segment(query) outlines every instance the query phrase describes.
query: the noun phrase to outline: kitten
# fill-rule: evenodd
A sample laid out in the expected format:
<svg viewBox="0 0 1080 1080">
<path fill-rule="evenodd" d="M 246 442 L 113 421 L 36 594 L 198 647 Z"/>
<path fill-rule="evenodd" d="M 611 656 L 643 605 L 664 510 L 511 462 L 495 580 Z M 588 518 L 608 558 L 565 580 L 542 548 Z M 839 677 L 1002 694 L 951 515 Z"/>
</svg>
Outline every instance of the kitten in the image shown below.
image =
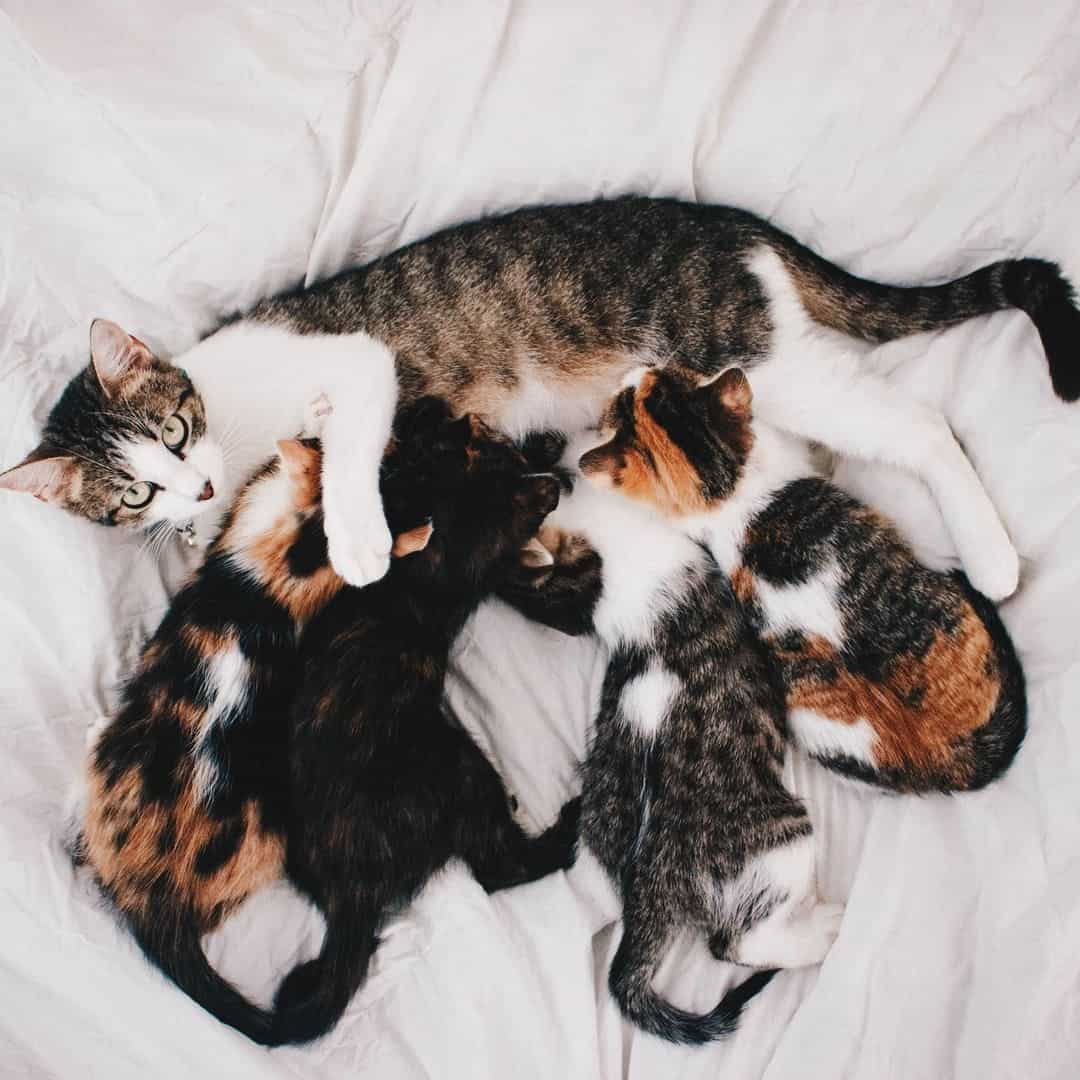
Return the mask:
<svg viewBox="0 0 1080 1080">
<path fill-rule="evenodd" d="M 933 491 L 973 584 L 992 598 L 1006 597 L 1017 586 L 1018 558 L 987 495 L 940 412 L 901 397 L 861 366 L 855 341 L 878 343 L 1013 306 L 1026 311 L 1041 335 L 1055 392 L 1069 402 L 1080 396 L 1080 366 L 1074 361 L 1080 323 L 1071 288 L 1053 264 L 1034 259 L 1001 261 L 939 286 L 901 288 L 860 280 L 831 265 L 773 226 L 740 210 L 644 198 L 624 198 L 571 206 L 538 207 L 451 228 L 328 281 L 265 301 L 179 357 L 209 412 L 240 426 L 240 444 L 286 436 L 298 428 L 293 411 L 323 389 L 336 401 L 338 415 L 325 432 L 326 523 L 333 565 L 354 585 L 384 574 L 391 546 L 377 491 L 378 464 L 394 415 L 394 361 L 404 401 L 432 392 L 512 433 L 553 426 L 575 431 L 591 423 L 629 369 L 664 358 L 695 375 L 715 373 L 735 363 L 754 368 L 760 411 L 781 428 L 847 455 L 888 463 L 917 473 Z M 98 393 L 91 371 L 76 377 L 86 393 L 66 394 L 50 418 L 41 446 L 0 478 L 0 486 L 24 491 L 103 523 L 141 523 L 153 517 L 119 509 L 131 484 L 153 483 L 160 517 L 181 526 L 210 517 L 211 501 L 200 502 L 168 473 L 143 472 L 141 463 L 102 450 L 115 442 L 118 396 Z M 117 327 L 102 323 L 94 326 L 121 370 L 146 368 L 140 348 Z M 153 433 L 172 415 L 159 408 L 149 418 Z M 82 437 L 97 421 L 101 433 Z M 222 483 L 206 469 L 215 492 Z"/>
<path fill-rule="evenodd" d="M 296 691 L 299 628 L 328 603 L 344 584 L 327 564 L 319 492 L 320 453 L 315 442 L 282 441 L 278 458 L 263 467 L 241 492 L 222 531 L 193 580 L 175 598 L 124 692 L 120 710 L 98 735 L 88 763 L 87 803 L 77 855 L 89 863 L 97 880 L 148 957 L 204 1008 L 254 1039 L 267 1040 L 271 1015 L 248 1002 L 208 964 L 199 940 L 248 895 L 283 872 L 289 811 L 287 750 L 289 704 Z"/>
<path fill-rule="evenodd" d="M 443 425 L 434 443 L 433 463 L 426 451 L 396 463 L 409 482 L 396 491 L 392 475 L 383 486 L 390 520 L 414 520 L 420 507 L 432 513 L 423 550 L 394 563 L 385 579 L 362 590 L 345 590 L 308 629 L 302 644 L 306 677 L 295 708 L 290 752 L 294 816 L 288 840 L 288 875 L 323 910 L 328 926 L 320 955 L 297 969 L 283 983 L 276 998 L 274 1042 L 305 1042 L 331 1029 L 363 981 L 383 923 L 393 911 L 408 902 L 451 857 L 461 858 L 488 891 L 527 881 L 571 864 L 576 836 L 577 801 L 568 802 L 556 824 L 532 839 L 513 820 L 509 799 L 498 774 L 472 739 L 448 714 L 442 699 L 450 651 L 461 626 L 504 576 L 516 567 L 520 549 L 559 500 L 558 483 L 549 475 L 530 474 L 525 459 L 508 440 L 496 436 L 472 417 Z"/>
<path fill-rule="evenodd" d="M 981 788 L 1009 767 L 1026 733 L 1025 680 L 1013 646 L 995 608 L 959 575 L 934 572 L 921 565 L 890 523 L 813 472 L 805 447 L 753 417 L 751 384 L 741 370 L 733 368 L 701 387 L 669 370 L 652 369 L 634 376 L 605 412 L 606 441 L 580 458 L 583 474 L 657 510 L 687 535 L 704 541 L 726 574 L 781 669 L 792 737 L 826 767 L 893 791 L 952 792 Z"/>
<path fill-rule="evenodd" d="M 535 619 L 571 632 L 595 631 L 610 652 L 595 728 L 583 770 L 580 836 L 622 892 L 624 931 L 609 974 L 609 988 L 625 1016 L 646 1031 L 675 1042 L 697 1044 L 732 1033 L 743 1005 L 767 984 L 774 970 L 757 971 L 703 1015 L 694 1015 L 661 999 L 650 983 L 675 933 L 689 926 L 704 928 L 716 958 L 767 969 L 820 963 L 837 934 L 843 907 L 817 900 L 812 829 L 802 804 L 783 785 L 784 723 L 783 692 L 776 672 L 711 555 L 699 544 L 618 492 L 580 483 L 538 534 L 551 559 L 525 552 L 524 565 L 500 590 L 501 596 Z"/>
</svg>

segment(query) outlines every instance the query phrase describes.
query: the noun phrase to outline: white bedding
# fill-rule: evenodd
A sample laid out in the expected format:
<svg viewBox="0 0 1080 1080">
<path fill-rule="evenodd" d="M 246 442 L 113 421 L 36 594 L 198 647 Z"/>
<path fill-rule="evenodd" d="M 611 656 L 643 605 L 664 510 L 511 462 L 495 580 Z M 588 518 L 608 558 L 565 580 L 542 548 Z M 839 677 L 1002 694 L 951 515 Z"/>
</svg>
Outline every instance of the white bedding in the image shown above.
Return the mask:
<svg viewBox="0 0 1080 1080">
<path fill-rule="evenodd" d="M 0 466 L 19 460 L 66 379 L 85 361 L 89 319 L 107 314 L 167 354 L 183 349 L 222 314 L 278 289 L 368 259 L 453 222 L 513 206 L 634 191 L 733 203 L 763 213 L 827 256 L 862 274 L 900 282 L 943 278 L 1019 252 L 1053 258 L 1080 282 L 1080 2 L 854 0 L 722 4 L 636 0 L 323 0 L 58 3 L 5 0 L 0 18 Z M 1080 1074 L 1080 528 L 1080 412 L 1053 399 L 1038 339 L 1024 317 L 1012 312 L 879 349 L 873 359 L 902 389 L 942 404 L 997 503 L 1024 559 L 1022 590 L 1003 610 L 1029 672 L 1030 736 L 1008 777 L 977 796 L 907 800 L 864 795 L 796 759 L 788 767 L 818 826 L 822 891 L 849 904 L 840 937 L 822 969 L 783 974 L 750 1006 L 735 1039 L 697 1051 L 674 1048 L 624 1028 L 605 991 L 618 908 L 590 865 L 489 899 L 460 867 L 448 869 L 388 931 L 370 979 L 335 1032 L 314 1046 L 266 1052 L 208 1017 L 150 968 L 72 872 L 59 845 L 65 795 L 81 759 L 87 725 L 101 714 L 184 568 L 179 551 L 160 569 L 129 539 L 6 495 L 0 537 L 0 1074 L 6 1077 L 239 1077 L 700 1078 L 1073 1078 Z M 453 703 L 493 756 L 535 827 L 550 819 L 571 787 L 601 669 L 595 651 L 490 606 L 463 639 Z M 213 939 L 211 957 L 247 988 L 266 997 L 279 973 L 318 941 L 318 919 L 283 885 L 256 898 Z M 952 556 L 934 508 L 915 484 L 880 470 L 842 470 L 843 479 L 897 517 L 930 559 Z M 733 975 L 690 939 L 673 950 L 660 983 L 681 1005 L 710 1006 Z"/>
</svg>

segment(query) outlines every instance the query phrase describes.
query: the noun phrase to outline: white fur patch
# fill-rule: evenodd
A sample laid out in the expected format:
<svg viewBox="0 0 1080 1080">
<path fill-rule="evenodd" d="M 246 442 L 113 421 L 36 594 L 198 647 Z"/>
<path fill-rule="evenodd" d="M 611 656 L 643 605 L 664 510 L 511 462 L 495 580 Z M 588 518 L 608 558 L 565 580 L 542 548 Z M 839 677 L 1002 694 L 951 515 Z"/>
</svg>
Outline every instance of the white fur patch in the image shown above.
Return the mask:
<svg viewBox="0 0 1080 1080">
<path fill-rule="evenodd" d="M 573 494 L 564 497 L 546 522 L 551 526 L 586 536 L 603 560 L 604 587 L 594 615 L 595 630 L 608 645 L 650 639 L 655 622 L 678 600 L 687 568 L 704 557 L 696 542 L 651 512 L 649 508 L 611 490 L 599 488 L 578 474 Z M 563 461 L 574 471 L 581 454 L 595 443 L 595 437 L 583 434 L 569 446 Z"/>
<path fill-rule="evenodd" d="M 679 680 L 670 672 L 654 661 L 643 674 L 629 681 L 623 689 L 619 703 L 620 713 L 624 721 L 642 735 L 651 738 L 655 736 L 667 718 L 671 701 L 679 687 Z"/>
<path fill-rule="evenodd" d="M 766 916 L 749 928 L 733 946 L 731 959 L 738 963 L 759 967 L 796 967 L 820 963 L 838 934 L 843 913 L 842 905 L 821 903 L 817 896 L 815 858 L 816 847 L 813 835 L 809 834 L 793 842 L 770 850 L 752 860 L 737 879 L 723 888 L 723 905 L 727 911 L 745 910 L 759 896 L 772 901 L 774 905 Z"/>
<path fill-rule="evenodd" d="M 157 439 L 143 438 L 119 443 L 119 448 L 128 464 L 128 468 L 137 481 L 155 483 L 160 489 L 147 509 L 143 519 L 147 525 L 164 520 L 179 525 L 212 509 L 220 509 L 222 501 L 218 493 L 218 484 L 224 481 L 224 462 L 219 448 L 210 435 L 205 435 L 192 446 L 185 460 L 181 460 Z M 199 497 L 208 479 L 215 490 L 215 497 L 201 502 Z"/>
<path fill-rule="evenodd" d="M 218 764 L 208 753 L 208 742 L 214 726 L 227 724 L 233 714 L 243 708 L 248 698 L 251 675 L 250 664 L 237 645 L 233 644 L 203 663 L 203 676 L 210 703 L 203 721 L 195 751 L 195 787 L 198 797 L 204 801 L 210 798 L 222 780 Z"/>
<path fill-rule="evenodd" d="M 877 744 L 877 735 L 865 717 L 854 723 L 835 722 L 811 709 L 797 708 L 789 711 L 788 724 L 790 736 L 809 754 L 824 757 L 842 755 L 873 766 L 875 762 L 874 751 Z"/>
<path fill-rule="evenodd" d="M 261 479 L 245 492 L 242 502 L 237 508 L 230 535 L 231 561 L 239 568 L 260 578 L 263 569 L 251 557 L 248 550 L 255 542 L 273 531 L 286 516 L 292 513 L 294 505 L 290 479 L 280 467 L 275 474 Z"/>
<path fill-rule="evenodd" d="M 837 648 L 842 647 L 844 640 L 843 616 L 836 601 L 840 583 L 840 568 L 832 561 L 805 583 L 795 585 L 775 586 L 759 578 L 754 578 L 757 597 L 764 615 L 767 632 L 779 634 L 791 630 L 824 638 Z"/>
<path fill-rule="evenodd" d="M 359 521 L 363 527 L 371 517 L 382 520 L 377 484 L 379 464 L 390 430 L 398 390 L 393 356 L 384 345 L 364 333 L 345 335 L 301 335 L 277 325 L 242 322 L 223 328 L 174 360 L 188 373 L 206 408 L 208 432 L 218 440 L 227 465 L 222 483 L 213 482 L 219 498 L 209 501 L 227 506 L 253 471 L 273 455 L 276 440 L 293 438 L 304 429 L 308 404 L 324 393 L 334 408 L 323 429 L 324 470 L 341 474 L 342 499 L 354 495 L 359 508 L 354 512 L 343 507 L 327 507 L 329 516 L 342 523 L 336 549 L 345 548 Z M 209 538 L 214 529 L 199 529 L 201 538 Z M 198 503 L 200 515 L 210 506 Z"/>
<path fill-rule="evenodd" d="M 527 375 L 519 383 L 512 396 L 492 418 L 499 428 L 514 438 L 520 438 L 533 431 L 544 430 L 578 431 L 595 423 L 613 388 L 613 383 L 606 383 L 592 390 L 588 387 L 581 388 L 583 392 L 568 392 L 567 387 L 556 383 L 550 384 L 534 375 Z"/>
</svg>

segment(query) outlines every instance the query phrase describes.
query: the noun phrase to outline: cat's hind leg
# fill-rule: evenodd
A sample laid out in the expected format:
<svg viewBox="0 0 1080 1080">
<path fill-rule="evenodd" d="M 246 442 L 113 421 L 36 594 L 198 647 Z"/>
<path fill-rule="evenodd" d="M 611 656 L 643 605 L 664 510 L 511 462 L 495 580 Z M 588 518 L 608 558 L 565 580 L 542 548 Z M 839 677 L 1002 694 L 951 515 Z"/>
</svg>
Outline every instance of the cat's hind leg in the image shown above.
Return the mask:
<svg viewBox="0 0 1080 1080">
<path fill-rule="evenodd" d="M 843 905 L 820 902 L 816 889 L 814 838 L 808 833 L 793 841 L 756 856 L 734 881 L 721 883 L 722 892 L 720 925 L 710 939 L 710 948 L 718 959 L 760 968 L 786 968 L 813 965 L 822 961 L 838 935 L 843 914 Z"/>
<path fill-rule="evenodd" d="M 756 411 L 762 419 L 799 437 L 819 442 L 839 454 L 905 469 L 921 478 L 934 495 L 969 579 L 980 592 L 998 602 L 1013 593 L 1019 581 L 1019 559 L 1001 520 L 982 483 L 940 411 L 908 398 L 873 373 L 855 370 L 849 358 L 805 356 L 801 362 L 778 357 L 750 373 Z"/>
</svg>

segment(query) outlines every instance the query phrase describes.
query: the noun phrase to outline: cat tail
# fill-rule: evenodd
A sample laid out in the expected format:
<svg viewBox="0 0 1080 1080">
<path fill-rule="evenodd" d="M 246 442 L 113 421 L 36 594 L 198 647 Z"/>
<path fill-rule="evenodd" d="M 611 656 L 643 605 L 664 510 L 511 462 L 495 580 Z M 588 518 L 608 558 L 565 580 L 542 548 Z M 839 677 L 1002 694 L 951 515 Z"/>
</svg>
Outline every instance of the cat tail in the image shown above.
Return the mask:
<svg viewBox="0 0 1080 1080">
<path fill-rule="evenodd" d="M 689 1045 L 698 1045 L 727 1037 L 734 1033 L 743 1007 L 766 986 L 777 973 L 776 969 L 760 970 L 726 993 L 718 1004 L 709 1012 L 697 1014 L 684 1010 L 662 999 L 652 988 L 651 981 L 667 940 L 649 934 L 650 940 L 640 940 L 630 926 L 626 926 L 609 974 L 609 988 L 623 1014 L 642 1030 L 671 1042 Z"/>
<path fill-rule="evenodd" d="M 159 916 L 146 924 L 132 923 L 134 935 L 145 955 L 194 1001 L 218 1019 L 260 1044 L 270 1044 L 273 1018 L 271 1013 L 248 1001 L 234 986 L 211 967 L 202 948 L 201 934 L 194 922 L 181 915 L 175 919 L 164 919 Z"/>
<path fill-rule="evenodd" d="M 363 983 L 378 942 L 375 932 L 376 920 L 370 913 L 364 913 L 358 904 L 339 906 L 332 903 L 326 911 L 326 933 L 319 956 L 296 966 L 283 980 L 275 997 L 272 1041 L 274 1045 L 308 1042 L 328 1032 L 340 1018 L 355 993 Z"/>
<path fill-rule="evenodd" d="M 1070 403 L 1080 397 L 1080 316 L 1073 288 L 1054 262 L 1033 258 L 997 261 L 955 280 L 932 286 L 899 287 L 861 279 L 843 271 L 784 235 L 775 245 L 795 285 L 804 308 L 815 322 L 876 344 L 917 332 L 939 330 L 980 315 L 1014 307 L 1025 312 L 1035 325 L 1042 342 L 1056 396 Z"/>
</svg>

